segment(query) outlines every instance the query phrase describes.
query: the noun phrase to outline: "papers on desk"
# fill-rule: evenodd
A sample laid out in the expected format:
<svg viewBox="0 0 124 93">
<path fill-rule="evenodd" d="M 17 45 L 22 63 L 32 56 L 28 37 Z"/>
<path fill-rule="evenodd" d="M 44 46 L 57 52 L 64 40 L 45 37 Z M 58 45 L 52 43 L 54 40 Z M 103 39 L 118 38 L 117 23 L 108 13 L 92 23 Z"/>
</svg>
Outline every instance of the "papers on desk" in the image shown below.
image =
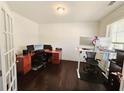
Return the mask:
<svg viewBox="0 0 124 93">
<path fill-rule="evenodd" d="M 116 59 L 117 55 L 118 54 L 114 52 L 109 54 L 109 59 Z"/>
<path fill-rule="evenodd" d="M 104 72 L 108 72 L 107 69 L 108 69 L 110 64 L 109 59 L 109 52 L 97 52 L 96 55 L 96 59 L 100 59 L 102 61 L 99 62 L 99 66 Z"/>
<path fill-rule="evenodd" d="M 103 60 L 108 61 L 109 59 L 109 52 L 104 52 L 103 55 Z"/>
</svg>

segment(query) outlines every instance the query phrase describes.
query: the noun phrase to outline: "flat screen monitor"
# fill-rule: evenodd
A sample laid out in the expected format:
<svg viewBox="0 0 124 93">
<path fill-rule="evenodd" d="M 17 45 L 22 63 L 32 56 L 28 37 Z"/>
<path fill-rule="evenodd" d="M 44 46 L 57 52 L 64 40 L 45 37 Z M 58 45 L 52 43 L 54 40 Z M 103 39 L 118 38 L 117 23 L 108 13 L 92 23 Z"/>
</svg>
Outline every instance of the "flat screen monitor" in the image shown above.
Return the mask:
<svg viewBox="0 0 124 93">
<path fill-rule="evenodd" d="M 27 50 L 30 52 L 34 51 L 34 45 L 27 45 Z"/>
<path fill-rule="evenodd" d="M 108 49 L 110 47 L 111 47 L 112 42 L 111 39 L 112 38 L 106 37 L 99 37 L 99 42 L 100 40 L 99 44 L 100 46 Z"/>
<path fill-rule="evenodd" d="M 34 49 L 35 51 L 38 50 L 42 50 L 43 49 L 43 45 L 34 45 Z"/>
<path fill-rule="evenodd" d="M 91 46 L 93 46 L 92 42 L 92 38 L 90 37 L 80 37 L 80 45 Z"/>
</svg>

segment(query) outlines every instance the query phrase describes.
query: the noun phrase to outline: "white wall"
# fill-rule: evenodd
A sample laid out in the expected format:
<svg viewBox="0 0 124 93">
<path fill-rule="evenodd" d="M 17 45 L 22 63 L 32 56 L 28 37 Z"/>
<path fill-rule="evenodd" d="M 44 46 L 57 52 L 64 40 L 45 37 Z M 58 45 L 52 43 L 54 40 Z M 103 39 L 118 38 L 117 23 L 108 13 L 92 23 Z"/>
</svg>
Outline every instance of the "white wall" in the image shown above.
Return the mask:
<svg viewBox="0 0 124 93">
<path fill-rule="evenodd" d="M 39 33 L 39 24 L 36 23 L 18 14 L 14 12 L 13 11 L 14 21 L 14 26 L 13 24 L 14 28 L 13 26 L 14 32 L 14 39 L 15 43 L 14 41 L 15 45 L 15 49 L 17 53 L 21 53 L 24 48 L 25 50 L 26 46 L 26 45 L 31 44 L 37 44 L 39 41 L 38 35 Z"/>
<path fill-rule="evenodd" d="M 116 21 L 124 18 L 124 5 L 122 6 L 111 13 L 109 14 L 100 21 L 100 28 L 99 35 L 101 36 L 105 36 L 106 32 L 106 27 L 107 25 L 112 23 Z"/>
<path fill-rule="evenodd" d="M 56 47 L 60 47 L 64 50 L 63 51 L 62 59 L 67 60 L 72 60 L 77 61 L 78 59 L 78 55 L 76 50 L 76 47 L 80 46 L 79 45 L 79 37 L 82 36 L 93 36 L 97 34 L 98 28 L 98 23 L 96 22 L 86 22 L 82 23 L 64 23 L 48 24 L 41 24 L 40 27 L 40 32 L 39 36 L 41 44 L 42 43 L 51 44 L 54 48 Z"/>
</svg>

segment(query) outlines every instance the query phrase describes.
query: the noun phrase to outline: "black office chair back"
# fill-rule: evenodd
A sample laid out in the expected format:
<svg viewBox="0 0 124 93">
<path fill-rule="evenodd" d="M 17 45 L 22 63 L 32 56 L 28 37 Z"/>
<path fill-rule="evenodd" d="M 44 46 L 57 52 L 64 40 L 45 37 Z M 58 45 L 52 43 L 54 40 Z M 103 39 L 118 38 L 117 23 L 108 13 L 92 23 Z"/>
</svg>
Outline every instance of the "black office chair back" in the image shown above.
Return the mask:
<svg viewBox="0 0 124 93">
<path fill-rule="evenodd" d="M 124 50 L 122 50 L 116 49 L 117 55 L 116 64 L 120 66 L 121 67 L 123 67 L 124 57 Z"/>
<path fill-rule="evenodd" d="M 26 46 L 29 53 L 34 51 L 34 45 L 28 45 Z"/>
<path fill-rule="evenodd" d="M 55 50 L 60 51 L 62 51 L 62 48 L 55 48 Z"/>
<path fill-rule="evenodd" d="M 98 62 L 99 61 L 95 60 L 96 52 L 86 52 L 87 57 L 86 60 L 86 64 L 87 62 L 88 66 L 91 66 L 86 69 L 90 72 L 93 73 L 95 72 L 96 74 L 98 72 L 97 68 L 98 66 Z"/>
<path fill-rule="evenodd" d="M 39 61 L 40 62 L 48 62 L 48 54 L 46 52 L 42 51 L 36 51 L 34 56 L 33 54 L 32 60 L 36 60 L 35 59 Z"/>
<path fill-rule="evenodd" d="M 94 59 L 95 61 L 96 52 L 86 52 L 87 58 L 85 59 Z"/>
<path fill-rule="evenodd" d="M 50 45 L 45 45 L 43 46 L 45 50 L 46 49 L 52 50 L 52 46 Z"/>
<path fill-rule="evenodd" d="M 46 45 L 46 44 L 42 47 L 44 47 L 44 49 L 52 50 L 52 46 L 50 45 Z M 52 53 L 48 53 L 47 55 L 49 59 L 52 57 Z"/>
</svg>

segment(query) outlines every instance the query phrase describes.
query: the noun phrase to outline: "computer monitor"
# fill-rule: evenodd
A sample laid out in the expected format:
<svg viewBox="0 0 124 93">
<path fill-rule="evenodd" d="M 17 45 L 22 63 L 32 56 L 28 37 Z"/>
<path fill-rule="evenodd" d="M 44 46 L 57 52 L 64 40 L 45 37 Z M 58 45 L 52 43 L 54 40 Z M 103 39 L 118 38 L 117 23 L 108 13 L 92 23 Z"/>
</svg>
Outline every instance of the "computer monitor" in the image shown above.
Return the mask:
<svg viewBox="0 0 124 93">
<path fill-rule="evenodd" d="M 34 45 L 34 49 L 35 51 L 40 50 L 44 49 L 43 48 L 43 45 Z"/>
<path fill-rule="evenodd" d="M 34 45 L 27 45 L 27 49 L 29 53 L 30 52 L 34 51 Z"/>
<path fill-rule="evenodd" d="M 112 43 L 111 38 L 107 37 L 99 37 L 99 46 L 105 48 L 105 49 L 109 49 L 110 48 Z"/>
<path fill-rule="evenodd" d="M 79 43 L 80 45 L 89 46 L 93 46 L 92 39 L 92 37 L 80 37 L 80 42 Z"/>
</svg>

